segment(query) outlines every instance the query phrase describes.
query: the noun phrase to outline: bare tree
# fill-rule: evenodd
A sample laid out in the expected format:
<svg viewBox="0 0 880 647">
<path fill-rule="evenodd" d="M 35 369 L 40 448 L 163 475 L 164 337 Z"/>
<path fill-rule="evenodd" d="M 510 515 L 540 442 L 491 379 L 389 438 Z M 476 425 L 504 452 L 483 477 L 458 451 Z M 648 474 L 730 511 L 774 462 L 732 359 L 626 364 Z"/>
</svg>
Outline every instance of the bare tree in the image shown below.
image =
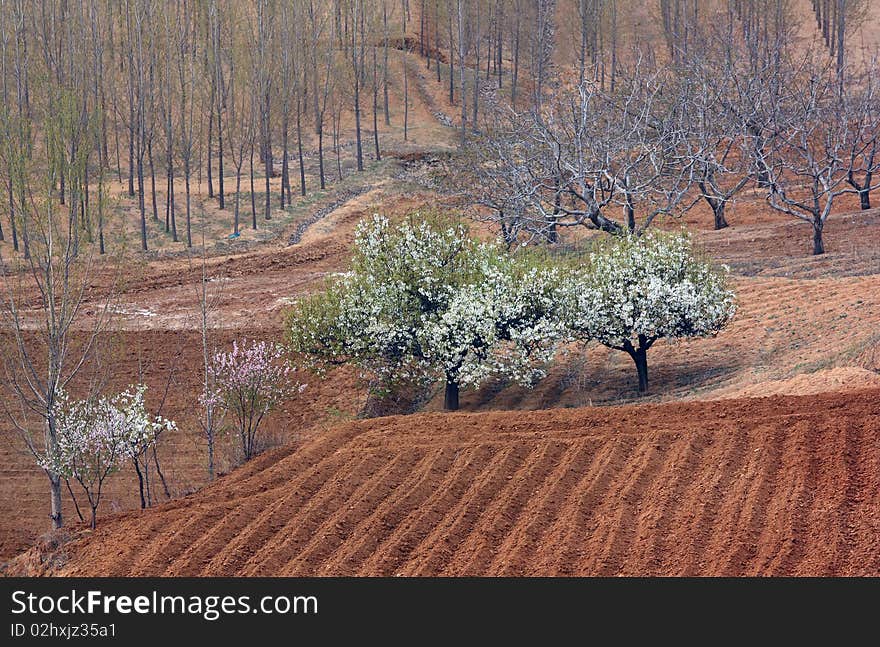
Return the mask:
<svg viewBox="0 0 880 647">
<path fill-rule="evenodd" d="M 233 214 L 233 234 L 238 234 L 240 230 L 241 190 L 242 170 L 247 152 L 253 148 L 255 135 L 254 128 L 254 107 L 252 77 L 253 63 L 250 59 L 250 50 L 246 47 L 234 47 L 230 53 L 228 74 L 227 127 L 227 138 L 232 162 L 235 172 L 235 192 Z"/>
<path fill-rule="evenodd" d="M 197 16 L 189 2 L 182 2 L 178 8 L 176 36 L 178 94 L 180 107 L 179 132 L 180 152 L 183 164 L 185 190 L 186 246 L 192 248 L 192 225 L 191 180 L 195 155 L 195 124 L 196 84 L 199 73 L 197 69 L 198 50 L 196 46 L 198 25 Z"/>
<path fill-rule="evenodd" d="M 46 137 L 57 145 L 78 141 L 82 147 L 73 157 L 62 156 L 41 175 L 29 173 L 30 159 L 19 156 L 15 176 L 21 184 L 17 206 L 21 214 L 26 211 L 31 235 L 29 256 L 18 255 L 9 260 L 0 258 L 3 298 L 0 313 L 9 342 L 5 344 L 3 354 L 6 383 L 18 402 L 15 411 L 4 398 L 4 412 L 18 429 L 28 448 L 38 462 L 56 447 L 56 399 L 96 356 L 100 348 L 98 341 L 108 322 L 115 288 L 100 293 L 93 285 L 94 244 L 81 239 L 78 210 L 60 204 L 60 196 L 55 190 L 59 171 L 69 178 L 81 177 L 88 158 L 85 152 L 95 144 L 94 130 L 98 121 L 76 78 L 68 77 L 65 87 L 54 87 L 55 100 L 46 103 L 46 112 L 40 122 Z M 45 468 L 50 487 L 50 515 L 53 529 L 63 525 L 61 489 L 62 476 Z M 84 317 L 83 305 L 89 302 L 90 317 Z M 32 425 L 35 417 L 40 423 L 38 432 Z"/>
<path fill-rule="evenodd" d="M 864 154 L 870 145 L 871 138 L 864 135 L 878 128 L 874 112 L 861 107 L 875 103 L 874 92 L 866 93 L 855 83 L 843 85 L 849 88 L 847 97 L 840 95 L 836 69 L 810 58 L 794 77 L 777 111 L 774 126 L 779 135 L 775 138 L 773 146 L 761 151 L 759 162 L 767 171 L 769 187 L 767 199 L 772 208 L 809 223 L 812 229 L 812 254 L 817 255 L 826 252 L 823 237 L 824 228 L 839 196 L 871 190 L 877 186 L 868 184 L 859 191 L 848 182 L 851 175 L 863 170 Z"/>
<path fill-rule="evenodd" d="M 265 176 L 265 188 L 264 219 L 271 220 L 271 203 L 270 180 L 273 174 L 273 158 L 271 138 L 271 99 L 273 88 L 272 53 L 269 48 L 274 36 L 274 25 L 275 19 L 273 3 L 268 0 L 258 0 L 256 8 L 256 55 L 254 59 L 255 76 L 259 103 L 260 153 L 264 164 Z"/>
<path fill-rule="evenodd" d="M 492 202 L 507 231 L 556 242 L 559 227 L 584 227 L 614 233 L 642 233 L 657 217 L 678 215 L 689 206 L 686 198 L 694 180 L 694 166 L 682 146 L 688 134 L 685 110 L 662 91 L 670 83 L 666 74 L 636 66 L 620 83 L 615 92 L 604 91 L 591 80 L 568 92 L 561 92 L 542 109 L 521 113 L 499 107 L 478 139 L 477 151 L 485 151 L 472 170 L 485 179 L 478 185 L 492 197 L 479 199 L 487 206 Z M 617 208 L 622 214 L 618 217 L 611 214 Z"/>
<path fill-rule="evenodd" d="M 333 42 L 333 34 L 328 32 L 333 23 L 329 20 L 330 14 L 317 8 L 314 0 L 307 0 L 309 28 L 307 51 L 311 69 L 313 111 L 315 127 L 318 143 L 319 181 L 321 190 L 326 188 L 324 149 L 324 129 L 328 99 L 333 87 L 334 73 L 333 50 L 331 46 Z"/>
<path fill-rule="evenodd" d="M 841 99 L 845 106 L 843 113 L 854 123 L 854 134 L 849 143 L 849 157 L 846 182 L 858 193 L 861 210 L 871 209 L 870 191 L 877 186 L 875 176 L 880 170 L 880 94 L 874 72 L 877 68 L 877 59 L 871 59 L 860 72 L 858 80 L 841 94 Z"/>
</svg>

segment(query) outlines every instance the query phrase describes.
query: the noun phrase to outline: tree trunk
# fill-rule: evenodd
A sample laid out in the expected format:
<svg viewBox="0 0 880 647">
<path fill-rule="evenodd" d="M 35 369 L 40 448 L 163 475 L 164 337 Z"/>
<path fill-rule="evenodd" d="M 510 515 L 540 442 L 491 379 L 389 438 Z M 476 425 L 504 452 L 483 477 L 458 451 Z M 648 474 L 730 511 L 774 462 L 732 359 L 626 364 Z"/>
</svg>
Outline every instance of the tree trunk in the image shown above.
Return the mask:
<svg viewBox="0 0 880 647">
<path fill-rule="evenodd" d="M 729 225 L 725 217 L 726 200 L 717 200 L 710 203 L 712 207 L 714 216 L 714 230 L 720 230 L 728 227 Z"/>
<path fill-rule="evenodd" d="M 98 226 L 99 248 L 99 252 L 101 255 L 105 254 L 105 245 L 103 221 L 103 197 L 104 193 L 103 186 L 103 169 L 99 167 L 98 198 Z"/>
<path fill-rule="evenodd" d="M 234 233 L 239 234 L 240 218 L 240 208 L 241 174 L 241 168 L 240 165 L 236 168 L 236 184 L 234 210 Z"/>
<path fill-rule="evenodd" d="M 386 126 L 390 126 L 389 100 L 388 81 L 388 43 L 389 35 L 387 17 L 387 4 L 383 3 L 383 30 L 384 34 L 383 59 L 383 75 L 382 79 L 383 91 L 383 103 L 384 119 Z M 406 47 L 405 35 L 402 45 L 405 50 Z M 404 21 L 405 19 L 405 7 L 404 9 Z"/>
<path fill-rule="evenodd" d="M 645 335 L 638 335 L 638 346 L 633 345 L 632 341 L 625 339 L 622 347 L 614 347 L 628 353 L 633 360 L 636 366 L 638 375 L 638 390 L 641 395 L 648 391 L 648 376 L 647 351 L 653 343 L 653 340 L 649 340 Z"/>
<path fill-rule="evenodd" d="M 305 175 L 301 120 L 302 114 L 302 108 L 298 101 L 297 112 L 297 118 L 296 122 L 297 132 L 297 139 L 298 159 L 300 179 L 300 191 L 302 196 L 306 196 L 306 179 Z M 288 202 L 289 204 L 291 200 L 289 181 L 288 182 L 287 188 Z"/>
<path fill-rule="evenodd" d="M 825 253 L 825 249 L 823 239 L 823 233 L 824 223 L 820 220 L 815 220 L 813 223 L 813 255 L 820 255 Z"/>
<path fill-rule="evenodd" d="M 514 52 L 513 71 L 511 83 L 511 105 L 514 110 L 516 109 L 517 90 L 518 82 L 520 55 L 520 24 L 521 16 L 519 3 L 517 1 L 514 37 Z"/>
<path fill-rule="evenodd" d="M 57 529 L 62 527 L 63 523 L 62 505 L 61 484 L 61 478 L 59 475 L 49 474 L 51 506 L 50 517 L 52 521 L 52 529 Z"/>
<path fill-rule="evenodd" d="M 72 489 L 70 485 L 69 479 L 64 479 L 66 488 L 69 494 L 74 505 L 77 516 L 79 518 L 80 522 L 84 522 L 85 520 L 81 512 L 78 502 Z"/>
<path fill-rule="evenodd" d="M 252 229 L 256 230 L 258 226 L 257 222 L 255 188 L 254 157 L 254 142 L 252 139 L 250 146 L 249 170 L 250 188 L 250 193 L 252 212 Z"/>
<path fill-rule="evenodd" d="M 867 189 L 864 189 L 859 192 L 861 210 L 867 210 L 871 209 L 870 194 Z"/>
<path fill-rule="evenodd" d="M 214 198 L 214 190 L 212 170 L 212 147 L 213 143 L 214 97 L 214 85 L 212 84 L 210 100 L 210 107 L 207 138 L 207 170 L 208 198 Z"/>
<path fill-rule="evenodd" d="M 214 454 L 214 446 L 213 437 L 209 437 L 207 445 L 208 453 L 208 469 L 209 481 L 213 481 L 215 477 Z"/>
<path fill-rule="evenodd" d="M 135 173 L 134 135 L 134 118 L 132 115 L 131 120 L 132 125 L 129 128 L 129 162 L 128 185 L 128 197 L 135 197 L 135 187 L 134 183 Z"/>
<path fill-rule="evenodd" d="M 161 469 L 156 447 L 156 443 L 154 443 L 152 447 L 153 460 L 157 474 L 163 487 L 163 491 L 167 499 L 171 500 L 171 494 L 167 484 L 167 482 Z M 147 475 L 149 475 L 148 462 L 147 463 Z"/>
<path fill-rule="evenodd" d="M 318 146 L 319 166 L 320 186 L 321 190 L 326 189 L 325 173 L 324 166 L 323 136 L 323 125 L 318 130 Z"/>
<path fill-rule="evenodd" d="M 138 458 L 133 458 L 132 461 L 138 480 L 141 509 L 146 509 L 147 505 L 145 494 L 144 477 L 140 468 L 140 464 Z"/>
<path fill-rule="evenodd" d="M 152 208 L 153 214 L 153 220 L 159 223 L 156 188 L 156 180 L 153 154 L 152 151 L 152 140 L 148 144 L 148 159 L 150 167 L 151 187 Z"/>
<path fill-rule="evenodd" d="M 186 216 L 186 241 L 188 249 L 192 247 L 191 220 L 191 199 L 190 176 L 190 171 L 188 167 L 185 171 Z"/>
<path fill-rule="evenodd" d="M 224 171 L 223 162 L 223 152 L 222 119 L 221 106 L 218 104 L 217 121 L 218 147 L 218 187 L 219 209 L 225 209 Z"/>
<path fill-rule="evenodd" d="M 381 161 L 381 157 L 379 144 L 378 127 L 378 80 L 377 57 L 376 49 L 374 46 L 373 51 L 373 74 L 372 93 L 373 97 L 372 106 L 372 112 L 373 130 L 375 157 L 377 161 Z"/>
<path fill-rule="evenodd" d="M 445 388 L 444 408 L 449 411 L 455 411 L 459 409 L 459 394 L 460 388 L 458 383 L 451 378 L 447 376 Z"/>
<path fill-rule="evenodd" d="M 285 204 L 285 191 L 287 191 L 287 198 L 290 199 L 289 180 L 289 153 L 288 146 L 289 140 L 288 125 L 288 119 L 285 108 L 285 114 L 282 123 L 282 174 L 280 186 L 280 208 L 284 210 Z"/>
<path fill-rule="evenodd" d="M 145 206 L 145 193 L 143 167 L 143 151 L 139 150 L 136 164 L 137 166 L 137 173 L 138 187 L 137 191 L 138 199 L 138 206 L 140 215 L 141 231 L 141 242 L 143 251 L 147 251 L 148 247 L 147 240 Z"/>
<path fill-rule="evenodd" d="M 19 247 L 17 230 L 15 218 L 15 213 L 14 194 L 11 182 L 11 180 L 8 187 L 9 203 L 9 217 L 13 246 L 13 251 L 19 251 Z"/>
<path fill-rule="evenodd" d="M 361 132 L 360 94 L 360 86 L 358 78 L 359 74 L 357 71 L 355 74 L 354 93 L 354 107 L 355 117 L 356 139 L 356 149 L 357 171 L 364 171 Z"/>
<path fill-rule="evenodd" d="M 265 166 L 265 195 L 264 216 L 265 220 L 271 220 L 271 204 L 270 183 L 270 179 L 272 172 L 272 155 L 267 136 L 265 146 L 264 144 Z"/>
<path fill-rule="evenodd" d="M 643 347 L 634 350 L 631 354 L 636 366 L 638 375 L 638 390 L 640 394 L 645 394 L 648 390 L 648 375 L 647 352 Z"/>
</svg>

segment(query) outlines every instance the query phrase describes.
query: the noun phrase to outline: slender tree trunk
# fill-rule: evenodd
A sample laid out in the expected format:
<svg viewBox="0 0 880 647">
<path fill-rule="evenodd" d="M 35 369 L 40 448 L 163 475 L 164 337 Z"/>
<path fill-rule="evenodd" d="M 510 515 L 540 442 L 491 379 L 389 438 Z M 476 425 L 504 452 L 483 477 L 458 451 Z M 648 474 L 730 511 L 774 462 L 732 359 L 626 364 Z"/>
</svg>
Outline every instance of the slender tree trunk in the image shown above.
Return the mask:
<svg viewBox="0 0 880 647">
<path fill-rule="evenodd" d="M 188 248 L 192 248 L 191 219 L 191 202 L 190 171 L 188 163 L 185 169 L 185 185 L 186 207 L 186 243 Z"/>
<path fill-rule="evenodd" d="M 406 39 L 406 0 L 402 0 L 403 10 L 402 26 L 403 44 L 402 58 L 403 62 L 403 83 L 404 105 L 403 133 L 404 141 L 408 141 L 408 120 L 409 110 L 408 87 L 408 47 Z M 421 22 L 422 29 L 420 39 L 420 50 L 423 51 L 424 35 L 424 22 L 425 18 L 424 14 L 425 4 L 424 0 L 422 0 L 422 6 Z"/>
<path fill-rule="evenodd" d="M 472 101 L 473 106 L 472 119 L 472 128 L 476 128 L 478 113 L 478 106 L 480 86 L 480 63 L 481 59 L 480 36 L 480 10 L 479 3 L 476 3 L 476 21 L 474 47 L 475 47 L 475 64 L 473 76 Z M 491 57 L 487 56 L 487 62 Z"/>
<path fill-rule="evenodd" d="M 50 516 L 53 529 L 58 529 L 62 527 L 63 523 L 61 484 L 62 479 L 59 475 L 49 474 L 50 490 Z"/>
<path fill-rule="evenodd" d="M 158 476 L 163 488 L 163 492 L 166 498 L 170 500 L 171 498 L 171 494 L 165 477 L 158 458 L 156 443 L 152 444 L 152 450 L 153 460 L 156 470 Z M 149 474 L 149 470 L 147 467 L 147 475 Z"/>
<path fill-rule="evenodd" d="M 357 169 L 359 171 L 364 171 L 361 133 L 361 118 L 360 107 L 359 82 L 357 79 L 355 82 L 354 102 L 356 131 L 356 147 Z"/>
<path fill-rule="evenodd" d="M 340 145 L 339 138 L 339 120 L 340 116 L 338 114 L 334 114 L 333 123 L 333 131 L 332 136 L 333 142 L 333 146 L 336 162 L 338 180 L 340 181 L 343 179 L 343 175 L 341 163 Z"/>
<path fill-rule="evenodd" d="M 249 165 L 250 185 L 250 195 L 252 211 L 252 229 L 257 231 L 257 216 L 256 207 L 255 184 L 254 159 L 255 153 L 255 143 L 252 138 L 250 145 L 250 161 Z"/>
<path fill-rule="evenodd" d="M 175 178 L 173 165 L 170 172 L 169 189 L 168 199 L 169 203 L 170 222 L 172 237 L 173 242 L 179 242 L 179 238 L 176 223 L 176 207 L 174 182 Z"/>
<path fill-rule="evenodd" d="M 321 190 L 325 190 L 326 186 L 324 162 L 323 137 L 323 125 L 319 126 L 317 134 L 318 140 L 319 175 L 320 185 Z"/>
<path fill-rule="evenodd" d="M 284 210 L 285 202 L 285 190 L 289 201 L 290 197 L 289 168 L 289 152 L 288 147 L 289 143 L 288 126 L 289 126 L 286 111 L 282 121 L 282 149 L 283 153 L 282 164 L 282 174 L 280 186 L 280 208 Z"/>
<path fill-rule="evenodd" d="M 132 461 L 138 480 L 141 509 L 146 509 L 147 505 L 145 494 L 144 476 L 140 468 L 140 463 L 139 459 L 133 457 Z"/>
<path fill-rule="evenodd" d="M 66 488 L 69 494 L 74 505 L 75 510 L 80 521 L 80 522 L 84 522 L 85 520 L 83 516 L 76 497 L 70 485 L 69 479 L 64 479 Z"/>
<path fill-rule="evenodd" d="M 268 143 L 268 136 L 264 145 L 265 165 L 265 193 L 264 216 L 264 220 L 271 220 L 271 204 L 270 183 L 270 179 L 272 172 L 272 155 L 270 147 Z"/>
<path fill-rule="evenodd" d="M 98 195 L 98 226 L 99 252 L 101 255 L 105 255 L 104 222 L 103 209 L 104 197 L 103 180 L 104 170 L 103 166 L 99 166 Z"/>
<path fill-rule="evenodd" d="M 214 442 L 213 435 L 208 437 L 207 445 L 208 453 L 208 469 L 209 481 L 213 481 L 215 477 L 214 454 Z"/>
<path fill-rule="evenodd" d="M 386 126 L 390 126 L 389 100 L 388 81 L 388 44 L 389 36 L 387 16 L 387 4 L 383 1 L 383 29 L 384 35 L 383 58 L 383 73 L 382 77 L 383 93 L 383 103 L 384 119 Z M 405 36 L 404 38 L 403 47 L 406 48 Z M 404 21 L 405 19 L 405 11 L 404 13 Z"/>
<path fill-rule="evenodd" d="M 147 251 L 146 217 L 145 210 L 145 193 L 143 167 L 143 151 L 139 150 L 137 158 L 137 171 L 138 187 L 137 191 L 138 195 L 138 204 L 140 216 L 141 228 L 141 236 L 142 250 Z"/>
<path fill-rule="evenodd" d="M 813 255 L 820 255 L 825 253 L 825 248 L 823 238 L 824 223 L 820 218 L 815 218 L 812 223 L 813 229 Z"/>
<path fill-rule="evenodd" d="M 453 32 L 453 20 L 451 6 L 448 17 L 449 58 L 449 101 L 450 105 L 454 105 L 454 70 L 455 46 Z"/>
<path fill-rule="evenodd" d="M 218 187 L 219 209 L 225 209 L 224 171 L 224 164 L 223 157 L 224 151 L 222 125 L 222 113 L 218 104 L 217 119 L 218 151 Z"/>
<path fill-rule="evenodd" d="M 135 174 L 134 131 L 134 117 L 132 112 L 131 120 L 133 121 L 129 129 L 129 163 L 128 186 L 128 194 L 130 198 L 135 196 L 134 180 Z"/>
<path fill-rule="evenodd" d="M 234 234 L 239 234 L 240 203 L 241 171 L 241 167 L 239 164 L 236 168 L 236 187 L 234 209 Z"/>
<path fill-rule="evenodd" d="M 465 40 L 465 31 L 463 9 L 463 0 L 457 0 L 458 24 L 458 43 L 460 90 L 461 112 L 461 146 L 464 146 L 466 142 L 467 118 L 466 85 L 466 77 L 465 58 L 467 51 Z"/>
<path fill-rule="evenodd" d="M 207 173 L 208 197 L 213 199 L 214 195 L 213 173 L 212 168 L 213 131 L 214 113 L 215 91 L 214 84 L 212 83 L 210 99 L 210 108 L 208 124 L 207 143 Z"/>
<path fill-rule="evenodd" d="M 19 246 L 16 222 L 15 217 L 15 208 L 14 195 L 11 180 L 8 185 L 9 211 L 10 227 L 14 251 L 19 251 Z"/>
<path fill-rule="evenodd" d="M 378 125 L 378 71 L 376 47 L 373 47 L 373 74 L 372 93 L 373 97 L 372 108 L 373 131 L 374 145 L 376 161 L 381 161 L 381 157 L 379 144 Z"/>
<path fill-rule="evenodd" d="M 436 80 L 438 84 L 442 82 L 440 59 L 440 28 L 439 5 L 439 0 L 435 0 L 434 7 L 434 29 L 435 61 Z"/>
<path fill-rule="evenodd" d="M 514 52 L 513 71 L 511 83 L 511 107 L 516 110 L 517 91 L 520 62 L 520 37 L 521 15 L 519 3 L 517 1 L 514 40 Z"/>
<path fill-rule="evenodd" d="M 158 213 L 155 170 L 154 161 L 152 150 L 152 141 L 148 141 L 148 159 L 150 167 L 151 187 L 152 210 L 153 214 L 153 219 L 155 222 L 159 222 Z"/>
<path fill-rule="evenodd" d="M 302 196 L 306 196 L 306 179 L 305 175 L 301 120 L 302 112 L 301 105 L 298 98 L 296 119 L 297 137 L 298 159 L 300 178 L 300 187 Z M 290 188 L 288 183 L 287 192 L 288 190 L 288 202 L 290 202 Z"/>
</svg>

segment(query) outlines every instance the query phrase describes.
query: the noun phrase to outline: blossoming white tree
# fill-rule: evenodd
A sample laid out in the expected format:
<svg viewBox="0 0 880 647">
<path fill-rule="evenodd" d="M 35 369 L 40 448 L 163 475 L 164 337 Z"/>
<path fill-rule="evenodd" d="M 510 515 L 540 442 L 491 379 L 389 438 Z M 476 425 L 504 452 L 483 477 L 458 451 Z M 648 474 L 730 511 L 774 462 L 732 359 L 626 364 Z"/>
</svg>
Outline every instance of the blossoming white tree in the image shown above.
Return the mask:
<svg viewBox="0 0 880 647">
<path fill-rule="evenodd" d="M 695 253 L 689 234 L 651 231 L 639 238 L 628 236 L 598 242 L 586 267 L 575 272 L 567 283 L 566 316 L 572 337 L 586 342 L 593 338 L 608 347 L 629 353 L 637 367 L 640 393 L 648 390 L 647 352 L 658 339 L 710 336 L 721 330 L 735 314 L 734 293 L 727 287 L 726 270 L 716 267 Z"/>
<path fill-rule="evenodd" d="M 335 278 L 323 292 L 299 301 L 289 317 L 289 340 L 293 350 L 311 357 L 314 367 L 350 363 L 389 381 L 432 381 L 439 378 L 445 382 L 445 409 L 458 409 L 460 387 L 476 386 L 491 376 L 505 376 L 528 385 L 542 374 L 541 364 L 549 360 L 565 329 L 557 314 L 559 271 L 510 257 L 496 244 L 482 243 L 470 237 L 466 227 L 415 215 L 397 225 L 378 215 L 358 226 L 351 271 Z"/>
<path fill-rule="evenodd" d="M 177 429 L 174 422 L 148 413 L 144 403 L 146 385 L 137 385 L 111 397 L 102 397 L 95 400 L 74 400 L 63 391 L 55 401 L 56 431 L 57 443 L 38 458 L 42 468 L 78 482 L 87 497 L 91 509 L 90 525 L 94 529 L 96 525 L 96 512 L 101 499 L 104 483 L 108 476 L 120 470 L 124 462 L 153 444 L 161 431 Z"/>
<path fill-rule="evenodd" d="M 262 341 L 244 341 L 240 344 L 236 341 L 229 352 L 220 351 L 216 353 L 208 367 L 209 378 L 206 383 L 212 386 L 202 396 L 202 404 L 207 407 L 218 407 L 233 415 L 243 457 L 248 460 L 258 453 L 257 435 L 264 417 L 289 397 L 304 390 L 306 386 L 291 379 L 292 367 L 286 362 L 284 348 L 278 344 Z"/>
</svg>

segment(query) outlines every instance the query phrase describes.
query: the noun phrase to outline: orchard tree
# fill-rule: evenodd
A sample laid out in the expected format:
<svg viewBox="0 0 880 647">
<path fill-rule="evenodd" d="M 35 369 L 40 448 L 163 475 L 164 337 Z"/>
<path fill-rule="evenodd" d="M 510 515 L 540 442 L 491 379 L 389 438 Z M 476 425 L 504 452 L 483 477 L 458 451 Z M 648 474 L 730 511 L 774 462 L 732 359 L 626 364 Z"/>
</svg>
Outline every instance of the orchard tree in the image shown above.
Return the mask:
<svg viewBox="0 0 880 647">
<path fill-rule="evenodd" d="M 774 209 L 809 223 L 812 229 L 812 251 L 815 256 L 825 252 L 823 234 L 825 225 L 839 198 L 846 194 L 864 195 L 878 186 L 873 171 L 877 165 L 871 154 L 872 141 L 880 125 L 877 111 L 872 107 L 877 98 L 871 88 L 861 89 L 855 82 L 839 88 L 835 71 L 825 63 L 808 59 L 791 85 L 787 99 L 776 112 L 775 130 L 779 133 L 772 147 L 755 151 L 758 163 L 767 172 L 768 202 Z M 850 180 L 860 174 L 864 179 L 857 189 Z"/>
<path fill-rule="evenodd" d="M 634 360 L 638 372 L 639 392 L 644 393 L 648 390 L 647 352 L 658 339 L 713 336 L 729 323 L 735 312 L 734 294 L 727 285 L 726 270 L 714 266 L 695 252 L 688 234 L 651 231 L 639 238 L 630 235 L 597 242 L 586 267 L 574 272 L 567 284 L 565 314 L 571 336 L 586 343 L 593 339 L 610 348 L 626 352 Z"/>
<path fill-rule="evenodd" d="M 421 219 L 415 214 L 397 225 L 378 215 L 359 225 L 351 270 L 331 281 L 324 292 L 302 299 L 290 313 L 288 334 L 292 350 L 309 356 L 316 368 L 351 363 L 383 380 L 427 383 L 440 378 L 445 385 L 445 409 L 458 409 L 460 388 L 478 385 L 491 376 L 504 376 L 528 385 L 543 375 L 542 365 L 551 358 L 564 329 L 557 315 L 559 271 L 528 260 L 509 256 L 496 244 L 482 243 L 472 238 L 463 224 L 446 224 L 440 219 Z"/>
<path fill-rule="evenodd" d="M 95 400 L 74 400 L 61 390 L 55 401 L 56 443 L 39 456 L 39 464 L 46 470 L 78 483 L 87 497 L 91 512 L 90 525 L 93 530 L 96 525 L 96 513 L 107 477 L 121 469 L 126 461 L 135 459 L 155 443 L 160 433 L 177 429 L 174 422 L 148 413 L 144 403 L 146 386 L 142 384 L 110 397 L 102 397 Z"/>
<path fill-rule="evenodd" d="M 208 367 L 205 391 L 202 396 L 202 403 L 206 408 L 221 409 L 233 418 L 244 459 L 249 460 L 259 452 L 258 433 L 264 417 L 290 397 L 303 391 L 307 386 L 293 380 L 291 376 L 293 369 L 286 361 L 283 347 L 269 342 L 244 340 L 240 345 L 236 340 L 228 352 L 220 351 L 215 354 Z"/>
<path fill-rule="evenodd" d="M 584 227 L 619 235 L 629 233 L 641 234 L 660 216 L 676 216 L 687 208 L 686 198 L 694 180 L 695 166 L 682 149 L 688 133 L 687 113 L 668 87 L 672 80 L 671 75 L 639 61 L 625 74 L 621 71 L 614 90 L 606 90 L 593 81 L 586 81 L 573 89 L 560 91 L 540 109 L 520 113 L 499 105 L 489 117 L 485 135 L 478 136 L 476 154 L 471 156 L 471 172 L 478 178 L 477 189 L 469 191 L 474 201 L 491 207 L 502 227 L 557 243 L 560 227 Z"/>
</svg>

